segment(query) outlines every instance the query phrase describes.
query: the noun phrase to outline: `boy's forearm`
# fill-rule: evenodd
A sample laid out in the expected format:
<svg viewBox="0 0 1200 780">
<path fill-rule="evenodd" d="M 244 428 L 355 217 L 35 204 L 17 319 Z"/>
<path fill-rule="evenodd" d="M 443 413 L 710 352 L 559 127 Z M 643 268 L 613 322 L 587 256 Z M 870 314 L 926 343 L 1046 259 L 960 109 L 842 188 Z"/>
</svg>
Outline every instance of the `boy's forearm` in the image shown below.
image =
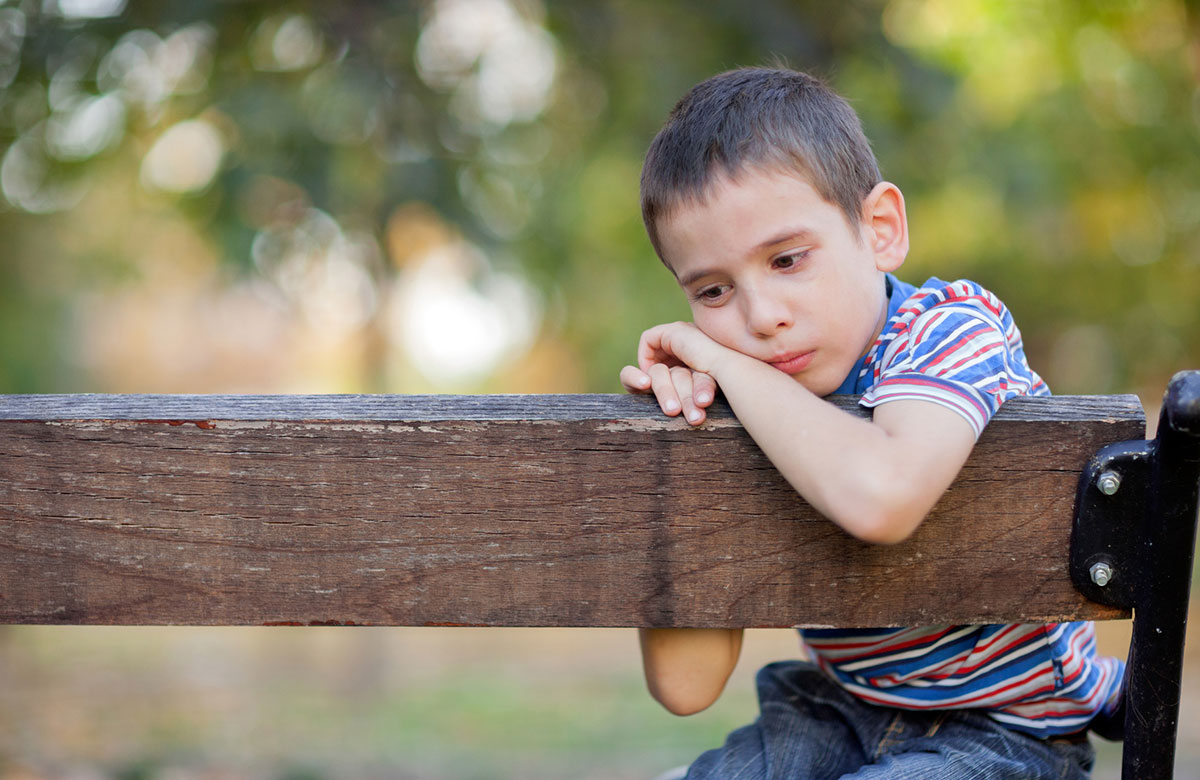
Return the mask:
<svg viewBox="0 0 1200 780">
<path fill-rule="evenodd" d="M 957 421 L 926 432 L 919 447 L 932 456 L 932 468 L 927 467 L 928 458 L 881 425 L 843 411 L 808 391 L 791 377 L 756 359 L 731 351 L 711 371 L 743 426 L 780 472 L 811 505 L 853 535 L 871 542 L 894 543 L 911 534 L 947 487 L 965 459 L 974 440 Z M 928 403 L 909 402 L 919 413 L 954 414 Z"/>
<path fill-rule="evenodd" d="M 639 629 L 639 636 L 646 682 L 651 695 L 668 710 L 677 715 L 690 715 L 707 708 L 719 697 L 738 660 L 743 634 L 742 629 Z"/>
</svg>

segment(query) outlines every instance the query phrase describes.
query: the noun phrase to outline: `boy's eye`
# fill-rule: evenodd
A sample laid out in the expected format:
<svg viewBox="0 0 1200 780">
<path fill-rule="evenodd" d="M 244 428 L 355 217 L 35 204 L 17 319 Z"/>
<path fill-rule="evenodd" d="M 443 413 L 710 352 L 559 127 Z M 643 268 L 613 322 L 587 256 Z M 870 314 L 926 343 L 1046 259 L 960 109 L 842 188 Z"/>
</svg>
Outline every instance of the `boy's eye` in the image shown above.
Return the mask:
<svg viewBox="0 0 1200 780">
<path fill-rule="evenodd" d="M 785 269 L 793 267 L 802 261 L 808 255 L 808 250 L 797 252 L 776 257 L 773 262 L 776 267 Z"/>
<path fill-rule="evenodd" d="M 712 301 L 721 298 L 727 290 L 727 285 L 715 285 L 703 288 L 695 293 L 694 297 L 699 300 L 706 301 Z"/>
</svg>

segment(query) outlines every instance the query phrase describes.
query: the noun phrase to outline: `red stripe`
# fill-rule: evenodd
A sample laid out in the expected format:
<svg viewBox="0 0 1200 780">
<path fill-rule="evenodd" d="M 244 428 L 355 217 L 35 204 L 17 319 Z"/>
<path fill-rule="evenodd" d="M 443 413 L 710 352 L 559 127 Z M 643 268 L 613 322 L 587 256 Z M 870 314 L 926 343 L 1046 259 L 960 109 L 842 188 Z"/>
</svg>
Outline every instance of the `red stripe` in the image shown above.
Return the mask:
<svg viewBox="0 0 1200 780">
<path fill-rule="evenodd" d="M 957 397 L 936 400 L 946 407 L 960 412 L 968 422 L 977 437 L 980 433 L 987 419 L 981 419 L 978 412 L 961 405 L 953 405 L 952 401 L 957 399 Z M 870 405 L 875 406 L 894 401 L 911 400 L 918 400 L 928 402 L 934 402 L 935 397 L 927 393 L 910 393 L 896 392 L 896 393 L 876 395 L 872 400 Z"/>
<path fill-rule="evenodd" d="M 972 397 L 960 392 L 956 389 L 941 382 L 932 381 L 928 378 L 923 378 L 915 374 L 906 374 L 898 377 L 891 377 L 881 380 L 872 389 L 874 396 L 881 397 L 878 393 L 874 392 L 876 388 L 885 387 L 894 384 L 900 384 L 904 386 L 922 386 L 935 387 L 943 390 L 957 398 L 967 401 L 971 407 L 978 411 L 980 417 L 986 420 L 989 416 L 987 410 L 977 401 Z"/>
<path fill-rule="evenodd" d="M 976 294 L 972 294 L 969 288 L 965 288 L 963 293 L 947 299 L 946 303 L 955 302 L 979 301 L 985 309 L 994 315 L 1001 318 L 1003 317 L 1003 306 L 995 296 L 986 292 Z"/>
<path fill-rule="evenodd" d="M 948 312 L 934 310 L 933 315 L 928 318 L 923 324 L 919 332 L 914 335 L 914 348 L 922 343 L 926 334 L 931 327 L 945 318 Z"/>
<path fill-rule="evenodd" d="M 956 674 L 947 676 L 964 677 L 976 671 L 998 657 L 1003 655 L 1016 648 L 1033 641 L 1038 640 L 1045 636 L 1045 631 L 1036 631 L 1031 634 L 1027 634 L 1007 642 L 997 650 L 992 649 L 996 643 L 1018 628 L 1020 624 L 1012 624 L 1004 631 L 998 633 L 985 645 L 976 648 L 975 652 L 987 652 L 986 656 L 971 665 L 962 667 Z"/>
<path fill-rule="evenodd" d="M 927 361 L 932 365 L 936 365 L 947 352 L 951 352 L 961 347 L 961 345 L 975 339 L 974 331 L 963 336 L 955 343 L 946 347 L 944 346 L 940 352 L 933 356 Z"/>
<path fill-rule="evenodd" d="M 810 646 L 815 649 L 830 650 L 852 649 L 870 647 L 881 649 L 874 652 L 870 652 L 838 658 L 835 663 L 840 664 L 877 655 L 891 654 L 897 651 L 924 643 L 934 643 L 951 632 L 962 628 L 962 626 L 951 626 L 938 633 L 881 648 L 881 645 L 902 634 L 900 633 L 884 639 L 865 643 L 847 643 L 815 645 L 809 641 Z"/>
<path fill-rule="evenodd" d="M 1096 698 L 1108 687 L 1106 683 L 1110 675 L 1102 670 L 1100 683 L 1092 689 L 1091 693 L 1084 700 L 1047 698 L 1036 702 L 1018 703 L 997 709 L 1025 719 L 1035 721 L 1045 719 L 1077 716 L 1082 715 L 1092 715 L 1100 711 L 1094 704 Z M 1056 702 L 1065 702 L 1081 701 L 1082 705 L 1069 709 L 1049 709 Z M 1022 714 L 1019 710 L 1041 707 L 1043 712 L 1038 713 Z"/>
<path fill-rule="evenodd" d="M 961 666 L 971 657 L 982 650 L 987 650 L 1021 626 L 1012 623 L 983 642 L 977 644 L 931 668 L 922 671 L 915 679 L 944 680 L 962 676 L 977 668 L 980 664 L 968 668 Z M 889 679 L 898 684 L 903 683 L 898 675 L 888 675 L 885 679 Z M 945 672 L 939 671 L 953 666 L 953 671 Z"/>
<path fill-rule="evenodd" d="M 987 656 L 970 667 L 963 673 L 970 673 L 988 664 L 998 657 L 1011 651 L 1023 645 L 1033 642 L 1043 640 L 1047 634 L 1046 627 L 1038 627 L 1040 629 L 1012 640 L 997 650 L 991 651 L 991 648 L 985 648 L 990 651 Z"/>
<path fill-rule="evenodd" d="M 945 348 L 940 353 L 924 361 L 928 367 L 922 371 L 926 373 L 933 373 L 931 369 L 939 365 L 945 356 L 958 350 L 965 344 L 978 339 L 982 333 L 991 330 L 985 326 L 975 329 L 961 338 L 953 344 Z M 959 367 L 964 363 L 991 350 L 1002 351 L 1003 345 L 1001 341 L 984 346 L 950 366 L 938 372 L 939 376 Z"/>
<path fill-rule="evenodd" d="M 964 706 L 969 704 L 1002 696 L 1004 692 L 1018 688 L 1046 673 L 1044 668 L 1035 667 L 1025 676 L 1014 680 L 1007 685 L 986 692 L 982 692 L 971 698 L 956 701 L 956 707 Z M 1054 690 L 1054 684 L 1052 679 L 1049 683 L 1033 690 L 1022 694 L 1022 697 L 1034 696 L 1045 692 Z"/>
<path fill-rule="evenodd" d="M 974 353 L 963 358 L 951 366 L 940 371 L 938 375 L 943 375 L 961 367 L 964 364 L 990 351 L 994 351 L 1003 352 L 1003 346 L 1000 342 L 989 345 L 985 345 L 979 349 Z"/>
<path fill-rule="evenodd" d="M 1026 684 L 1040 675 L 1046 674 L 1045 668 L 1036 668 L 1023 678 L 1019 678 L 1006 685 L 996 689 L 963 699 L 956 698 L 924 702 L 912 700 L 905 700 L 901 703 L 880 697 L 871 696 L 856 689 L 854 695 L 864 700 L 888 706 L 919 710 L 930 709 L 961 709 L 970 708 L 974 703 L 1001 696 L 1005 692 Z M 1022 694 L 1022 699 L 1033 696 L 1055 689 L 1052 683 Z"/>
<path fill-rule="evenodd" d="M 1079 643 L 1086 645 L 1091 639 L 1088 629 L 1084 628 L 1072 634 L 1068 641 L 1068 653 L 1061 662 L 1064 669 L 1072 664 L 1077 664 L 1075 671 L 1063 677 L 1064 684 L 1072 682 L 1084 671 L 1086 664 L 1084 663 L 1085 655 Z"/>
</svg>

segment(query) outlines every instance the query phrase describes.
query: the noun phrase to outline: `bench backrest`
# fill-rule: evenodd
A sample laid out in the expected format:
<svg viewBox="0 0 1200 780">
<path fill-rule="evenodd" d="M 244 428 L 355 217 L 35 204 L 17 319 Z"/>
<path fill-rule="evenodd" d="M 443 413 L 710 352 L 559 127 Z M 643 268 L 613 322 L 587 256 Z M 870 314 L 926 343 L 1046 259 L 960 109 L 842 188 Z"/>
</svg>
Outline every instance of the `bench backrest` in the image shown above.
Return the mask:
<svg viewBox="0 0 1200 780">
<path fill-rule="evenodd" d="M 695 626 L 896 625 L 1127 617 L 1129 612 L 1088 601 L 1071 585 L 1066 556 L 1079 470 L 1106 443 L 1144 438 L 1145 419 L 1136 396 L 1020 398 L 1006 404 L 986 430 L 962 473 L 915 536 L 894 548 L 859 543 L 815 513 L 776 472 L 727 409 L 716 409 L 700 431 L 663 416 L 649 399 L 627 395 L 427 397 L 401 396 L 11 396 L 0 400 L 0 532 L 8 547 L 0 574 L 0 622 L 139 624 L 317 624 L 551 626 Z"/>
</svg>

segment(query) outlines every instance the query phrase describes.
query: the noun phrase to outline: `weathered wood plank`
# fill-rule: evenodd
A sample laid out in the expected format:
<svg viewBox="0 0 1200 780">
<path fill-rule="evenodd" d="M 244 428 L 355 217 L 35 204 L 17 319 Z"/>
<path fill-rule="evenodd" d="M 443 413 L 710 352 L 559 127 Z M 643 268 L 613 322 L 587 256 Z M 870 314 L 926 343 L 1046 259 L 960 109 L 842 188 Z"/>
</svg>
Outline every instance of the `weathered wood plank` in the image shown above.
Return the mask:
<svg viewBox="0 0 1200 780">
<path fill-rule="evenodd" d="M 0 623 L 287 624 L 701 626 L 868 625 L 1125 617 L 1124 613 L 1085 601 L 1069 584 L 1065 559 L 1078 471 L 1107 442 L 1143 437 L 1144 421 L 1136 396 L 1023 398 L 1006 404 L 981 439 L 963 472 L 913 538 L 895 547 L 874 547 L 851 539 L 799 500 L 724 407 L 699 431 L 663 417 L 646 397 L 558 396 L 0 396 Z"/>
<path fill-rule="evenodd" d="M 0 395 L 0 420 L 63 421 L 103 420 L 242 421 L 352 421 L 559 420 L 632 419 L 662 422 L 662 415 L 648 397 L 619 394 L 465 395 L 257 395 L 47 394 L 43 395 Z M 1090 421 L 1106 418 L 1129 420 L 1145 417 L 1135 395 L 1063 396 L 1013 399 L 1004 405 L 998 420 L 1061 421 Z M 862 413 L 850 396 L 831 399 L 843 408 Z M 717 420 L 732 418 L 727 408 L 718 405 L 713 415 Z"/>
</svg>

